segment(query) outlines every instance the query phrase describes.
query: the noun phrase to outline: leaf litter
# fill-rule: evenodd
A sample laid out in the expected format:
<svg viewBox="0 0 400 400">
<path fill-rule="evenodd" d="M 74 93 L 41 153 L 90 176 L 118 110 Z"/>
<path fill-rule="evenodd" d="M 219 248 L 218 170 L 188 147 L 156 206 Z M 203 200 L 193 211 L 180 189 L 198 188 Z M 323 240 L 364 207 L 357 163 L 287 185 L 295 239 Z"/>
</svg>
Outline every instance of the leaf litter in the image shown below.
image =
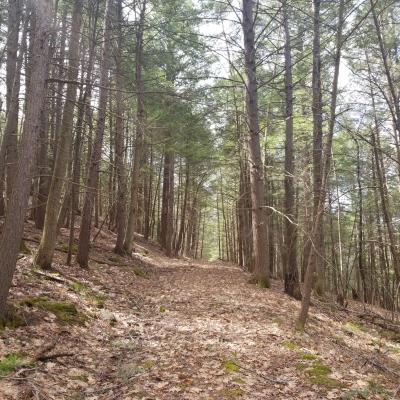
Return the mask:
<svg viewBox="0 0 400 400">
<path fill-rule="evenodd" d="M 14 329 L 6 329 L 0 333 L 0 365 L 5 364 L 0 380 L 0 399 L 8 400 L 41 398 L 74 400 L 189 399 L 393 399 L 399 384 L 400 358 L 397 344 L 384 337 L 379 330 L 356 319 L 347 310 L 331 311 L 324 304 L 314 303 L 307 332 L 302 334 L 292 331 L 300 304 L 282 293 L 281 285 L 277 281 L 269 291 L 249 284 L 249 274 L 230 264 L 198 262 L 165 258 L 156 244 L 145 242 L 138 235 L 135 260 L 113 256 L 112 248 L 115 238 L 112 232 L 104 231 L 92 246 L 90 270 L 66 266 L 64 252 L 56 252 L 53 274 L 57 279 L 48 279 L 34 272 L 31 255 L 25 255 L 19 260 L 11 294 L 11 301 L 18 306 L 25 319 L 24 325 Z M 84 317 L 79 324 L 66 322 L 44 304 L 26 306 L 26 298 L 48 299 L 53 304 L 64 304 Z M 29 223 L 24 236 L 35 238 L 41 234 Z M 68 230 L 63 229 L 58 243 L 64 247 L 68 240 Z M 361 306 L 353 303 L 353 311 Z M 141 259 L 144 265 L 136 265 Z"/>
</svg>

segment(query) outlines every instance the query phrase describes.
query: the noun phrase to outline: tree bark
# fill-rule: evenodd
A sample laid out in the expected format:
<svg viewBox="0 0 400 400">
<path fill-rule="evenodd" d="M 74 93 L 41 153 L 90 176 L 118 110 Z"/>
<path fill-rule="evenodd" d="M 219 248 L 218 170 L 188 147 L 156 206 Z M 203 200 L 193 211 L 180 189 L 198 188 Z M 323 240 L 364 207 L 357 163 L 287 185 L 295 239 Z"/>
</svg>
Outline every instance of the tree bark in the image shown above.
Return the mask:
<svg viewBox="0 0 400 400">
<path fill-rule="evenodd" d="M 127 254 L 131 254 L 133 249 L 133 242 L 138 214 L 139 198 L 138 200 L 139 188 L 139 181 L 141 174 L 141 164 L 144 145 L 145 123 L 146 117 L 144 101 L 144 82 L 142 77 L 143 59 L 143 39 L 146 8 L 147 0 L 143 0 L 139 20 L 139 25 L 136 34 L 136 66 L 135 75 L 137 95 L 137 124 L 135 146 L 134 157 L 131 175 L 131 194 L 129 215 L 124 244 L 124 249 Z"/>
<path fill-rule="evenodd" d="M 123 23 L 122 16 L 122 0 L 116 0 L 117 18 L 117 24 L 118 34 L 116 54 L 116 82 L 117 90 L 115 94 L 116 108 L 115 137 L 115 162 L 118 187 L 117 192 L 116 215 L 117 238 L 114 252 L 121 255 L 125 253 L 124 248 L 124 240 L 126 228 L 126 202 L 127 182 L 124 161 L 124 154 L 125 150 L 124 141 L 124 123 L 123 119 L 124 113 L 124 107 L 122 91 L 124 87 L 123 77 L 122 52 L 122 42 L 123 34 L 122 27 Z"/>
<path fill-rule="evenodd" d="M 284 239 L 284 248 L 283 252 L 284 268 L 285 292 L 294 298 L 300 300 L 301 295 L 297 265 L 297 231 L 295 223 L 295 196 L 294 179 L 295 169 L 294 165 L 293 120 L 293 92 L 292 71 L 291 48 L 291 41 L 289 29 L 289 22 L 287 1 L 283 0 L 282 7 L 285 36 L 285 117 L 286 128 L 285 131 L 286 136 L 285 151 L 285 170 L 284 175 L 285 197 Z"/>
<path fill-rule="evenodd" d="M 249 154 L 252 209 L 253 251 L 254 261 L 254 275 L 256 279 L 261 286 L 270 287 L 269 276 L 270 273 L 269 266 L 267 224 L 265 212 L 265 193 L 259 134 L 257 86 L 255 52 L 255 39 L 253 9 L 253 0 L 243 0 L 243 17 L 242 26 L 244 38 L 245 62 L 245 74 L 246 80 L 245 84 L 246 94 L 246 112 L 248 121 L 249 137 Z"/>
<path fill-rule="evenodd" d="M 6 307 L 6 301 L 13 277 L 23 232 L 24 220 L 28 205 L 33 168 L 35 164 L 36 152 L 40 128 L 40 114 L 44 100 L 48 57 L 48 43 L 51 15 L 51 0 L 29 0 L 36 15 L 36 24 L 31 64 L 31 76 L 29 92 L 29 98 L 27 99 L 26 114 L 21 145 L 21 151 L 15 181 L 15 185 L 11 195 L 10 202 L 12 206 L 7 209 L 5 221 L 2 231 L 0 242 L 0 317 L 4 316 Z"/>
<path fill-rule="evenodd" d="M 109 73 L 111 61 L 111 43 L 112 21 L 112 13 L 113 11 L 112 0 L 107 0 L 106 6 L 105 23 L 101 64 L 100 79 L 100 87 L 96 130 L 95 135 L 88 172 L 85 197 L 82 215 L 81 227 L 79 237 L 79 244 L 77 258 L 78 264 L 83 268 L 87 268 L 89 259 L 91 223 L 94 205 L 99 178 L 99 171 L 105 126 L 106 110 L 108 99 Z"/>
<path fill-rule="evenodd" d="M 50 190 L 48 195 L 43 233 L 39 247 L 35 258 L 34 263 L 44 269 L 50 269 L 57 241 L 57 227 L 63 186 L 66 186 L 66 191 L 69 191 L 68 185 L 64 185 L 70 157 L 73 140 L 73 126 L 74 112 L 77 90 L 76 82 L 78 78 L 80 58 L 79 57 L 79 43 L 82 19 L 83 0 L 75 0 L 72 18 L 71 36 L 69 42 L 69 53 L 68 79 L 69 83 L 67 88 L 66 99 L 64 105 L 62 123 L 58 140 L 58 146 Z M 69 193 L 65 193 L 66 198 L 69 199 Z"/>
</svg>

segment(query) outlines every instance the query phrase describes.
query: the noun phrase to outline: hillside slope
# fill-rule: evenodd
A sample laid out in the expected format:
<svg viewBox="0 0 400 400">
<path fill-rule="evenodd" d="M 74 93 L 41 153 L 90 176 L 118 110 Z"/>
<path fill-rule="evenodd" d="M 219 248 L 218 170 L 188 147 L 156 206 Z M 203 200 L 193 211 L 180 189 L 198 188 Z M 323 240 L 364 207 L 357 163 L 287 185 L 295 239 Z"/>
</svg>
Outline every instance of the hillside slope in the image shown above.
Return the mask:
<svg viewBox="0 0 400 400">
<path fill-rule="evenodd" d="M 249 276 L 238 268 L 224 264 L 191 263 L 184 260 L 171 260 L 163 257 L 154 245 L 142 243 L 136 248 L 139 253 L 134 260 L 116 256 L 112 253 L 113 233 L 100 233 L 94 245 L 90 270 L 64 266 L 66 235 L 60 238 L 55 272 L 49 273 L 31 268 L 32 255 L 21 255 L 11 299 L 26 322 L 21 327 L 3 330 L 0 337 L 0 399 L 235 399 L 389 399 L 398 396 L 400 380 L 400 336 L 373 325 L 367 325 L 357 315 L 366 316 L 361 304 L 352 304 L 349 310 L 339 310 L 333 305 L 318 302 L 312 309 L 310 324 L 306 334 L 294 333 L 293 326 L 300 305 L 282 293 L 279 283 L 269 290 L 262 289 L 248 283 Z M 39 232 L 28 226 L 25 235 L 31 248 L 35 247 Z"/>
</svg>

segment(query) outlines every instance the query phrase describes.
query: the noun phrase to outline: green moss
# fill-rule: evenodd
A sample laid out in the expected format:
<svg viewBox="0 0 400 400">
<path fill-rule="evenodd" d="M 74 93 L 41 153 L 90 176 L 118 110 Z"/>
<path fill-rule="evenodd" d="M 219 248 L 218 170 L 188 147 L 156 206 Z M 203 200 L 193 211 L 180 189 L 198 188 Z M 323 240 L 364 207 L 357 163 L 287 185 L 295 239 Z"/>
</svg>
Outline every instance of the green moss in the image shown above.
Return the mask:
<svg viewBox="0 0 400 400">
<path fill-rule="evenodd" d="M 317 358 L 317 356 L 311 353 L 304 353 L 300 355 L 301 359 L 306 360 L 316 360 Z"/>
<path fill-rule="evenodd" d="M 82 374 L 80 375 L 75 375 L 70 377 L 72 380 L 86 382 L 86 384 L 89 380 L 89 378 L 87 374 Z"/>
<path fill-rule="evenodd" d="M 346 386 L 341 382 L 340 381 L 335 379 L 328 376 L 322 376 L 324 375 L 320 376 L 312 377 L 310 380 L 311 383 L 317 385 L 324 386 L 330 388 L 342 388 Z"/>
<path fill-rule="evenodd" d="M 93 293 L 93 292 L 87 296 L 90 303 L 98 308 L 104 308 L 106 298 L 103 294 Z"/>
<path fill-rule="evenodd" d="M 275 324 L 280 327 L 281 326 L 283 325 L 283 320 L 280 318 L 274 318 L 272 321 L 273 324 Z"/>
<path fill-rule="evenodd" d="M 332 372 L 330 367 L 326 365 L 319 361 L 315 361 L 312 365 L 313 366 L 306 371 L 308 375 L 313 377 L 320 376 L 325 376 L 331 373 Z"/>
<path fill-rule="evenodd" d="M 17 328 L 26 324 L 24 319 L 21 315 L 18 310 L 15 306 L 11 304 L 7 304 L 6 306 L 5 315 L 2 317 L 0 317 L 0 332 L 6 328 L 13 329 Z"/>
<path fill-rule="evenodd" d="M 142 366 L 145 370 L 149 370 L 156 365 L 156 361 L 152 360 L 145 360 L 144 362 L 143 360 Z"/>
<path fill-rule="evenodd" d="M 83 292 L 87 290 L 87 286 L 82 283 L 77 281 L 70 283 L 70 288 L 77 292 Z"/>
<path fill-rule="evenodd" d="M 258 286 L 261 288 L 265 289 L 270 287 L 270 285 L 267 279 L 259 279 L 258 282 Z"/>
<path fill-rule="evenodd" d="M 298 345 L 295 343 L 289 341 L 285 341 L 281 343 L 281 346 L 285 348 L 290 350 L 294 350 L 298 348 Z"/>
<path fill-rule="evenodd" d="M 303 371 L 307 369 L 308 367 L 309 369 L 309 364 L 305 363 L 296 363 L 295 366 L 295 368 L 301 371 Z"/>
<path fill-rule="evenodd" d="M 347 322 L 344 326 L 344 328 L 345 330 L 353 333 L 357 333 L 362 331 L 363 329 L 358 325 L 352 322 Z"/>
<path fill-rule="evenodd" d="M 71 282 L 70 287 L 71 289 L 80 294 L 83 294 L 88 302 L 98 308 L 103 308 L 104 306 L 105 301 L 106 297 L 102 294 L 94 291 L 81 282 L 76 281 L 72 283 Z"/>
<path fill-rule="evenodd" d="M 137 266 L 133 266 L 133 271 L 135 275 L 139 277 L 144 278 L 148 275 L 147 274 L 141 267 Z"/>
<path fill-rule="evenodd" d="M 400 354 L 400 346 L 390 346 L 389 349 L 389 351 L 395 354 Z"/>
<path fill-rule="evenodd" d="M 80 325 L 84 324 L 87 319 L 82 313 L 79 313 L 74 304 L 63 301 L 52 301 L 45 297 L 37 297 L 33 298 L 27 298 L 23 300 L 18 304 L 23 305 L 30 307 L 34 307 L 42 310 L 51 312 L 56 315 L 58 320 L 67 324 L 74 325 Z"/>
<path fill-rule="evenodd" d="M 5 375 L 10 373 L 21 367 L 30 365 L 31 363 L 26 360 L 20 353 L 10 353 L 3 356 L 5 357 L 0 360 L 0 375 Z"/>
<path fill-rule="evenodd" d="M 337 388 L 346 387 L 343 383 L 329 376 L 332 371 L 330 367 L 324 364 L 320 361 L 316 360 L 311 365 L 304 363 L 300 363 L 296 365 L 296 369 L 304 370 L 309 379 L 310 383 L 317 385 L 324 386 L 330 388 Z"/>
<path fill-rule="evenodd" d="M 222 366 L 225 371 L 230 373 L 232 372 L 236 372 L 240 371 L 241 367 L 239 363 L 238 365 L 238 362 L 234 360 L 225 360 L 222 362 Z"/>
<path fill-rule="evenodd" d="M 222 396 L 229 398 L 234 398 L 241 397 L 246 393 L 240 387 L 236 387 L 234 388 L 225 388 L 220 392 Z"/>
</svg>

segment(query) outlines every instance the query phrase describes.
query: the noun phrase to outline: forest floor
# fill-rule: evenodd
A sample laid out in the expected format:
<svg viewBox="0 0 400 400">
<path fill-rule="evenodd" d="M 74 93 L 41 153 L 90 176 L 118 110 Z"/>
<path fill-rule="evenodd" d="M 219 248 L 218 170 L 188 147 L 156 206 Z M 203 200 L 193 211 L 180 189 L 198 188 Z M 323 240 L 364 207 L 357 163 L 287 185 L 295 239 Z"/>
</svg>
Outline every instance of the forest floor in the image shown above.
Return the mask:
<svg viewBox="0 0 400 400">
<path fill-rule="evenodd" d="M 139 242 L 135 259 L 121 258 L 112 253 L 113 235 L 109 232 L 100 233 L 92 249 L 92 259 L 89 270 L 64 265 L 68 230 L 62 230 L 53 273 L 33 269 L 31 254 L 21 254 L 10 298 L 24 318 L 24 326 L 0 332 L 0 399 L 72 399 L 103 400 L 142 399 L 384 399 L 399 398 L 400 384 L 400 336 L 366 322 L 358 316 L 366 313 L 361 304 L 352 303 L 346 311 L 326 302 L 314 302 L 307 333 L 295 333 L 293 328 L 300 304 L 285 295 L 277 281 L 270 290 L 262 289 L 249 283 L 249 275 L 235 266 L 222 263 L 205 263 L 166 259 L 154 244 Z M 29 248 L 34 249 L 41 233 L 28 224 L 25 234 Z"/>
</svg>

